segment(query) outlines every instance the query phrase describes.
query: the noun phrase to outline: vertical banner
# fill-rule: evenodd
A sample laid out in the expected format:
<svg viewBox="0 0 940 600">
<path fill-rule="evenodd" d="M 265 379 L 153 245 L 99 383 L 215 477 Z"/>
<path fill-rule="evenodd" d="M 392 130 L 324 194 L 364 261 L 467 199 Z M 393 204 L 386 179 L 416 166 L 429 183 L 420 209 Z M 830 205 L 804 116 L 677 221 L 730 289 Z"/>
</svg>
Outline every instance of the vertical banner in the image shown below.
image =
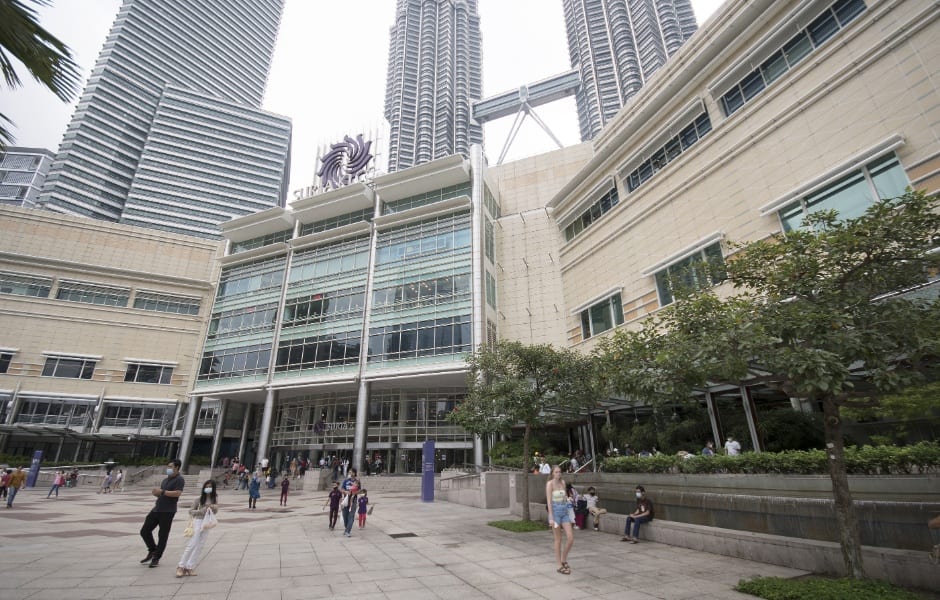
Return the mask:
<svg viewBox="0 0 940 600">
<path fill-rule="evenodd" d="M 41 450 L 35 450 L 27 476 L 26 487 L 33 488 L 35 485 L 38 478 L 43 451 Z"/>
<path fill-rule="evenodd" d="M 423 502 L 434 502 L 434 477 L 435 455 L 435 440 L 428 440 L 423 443 L 422 460 L 422 494 L 421 498 Z"/>
</svg>

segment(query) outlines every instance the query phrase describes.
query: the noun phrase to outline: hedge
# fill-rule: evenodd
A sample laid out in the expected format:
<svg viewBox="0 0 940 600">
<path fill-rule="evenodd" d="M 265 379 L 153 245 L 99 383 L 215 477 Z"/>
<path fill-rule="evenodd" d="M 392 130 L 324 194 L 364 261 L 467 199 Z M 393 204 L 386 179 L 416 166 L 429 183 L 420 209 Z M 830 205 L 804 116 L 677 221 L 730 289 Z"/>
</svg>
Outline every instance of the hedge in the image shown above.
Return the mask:
<svg viewBox="0 0 940 600">
<path fill-rule="evenodd" d="M 603 459 L 602 468 L 603 472 L 622 473 L 757 474 L 828 474 L 828 460 L 825 450 L 806 450 L 802 451 L 766 452 L 749 452 L 736 456 L 717 455 L 712 457 L 694 456 L 688 458 L 672 455 L 659 455 L 645 458 L 635 457 L 611 457 Z M 908 474 L 940 473 L 940 444 L 932 442 L 921 442 L 914 445 L 900 447 L 890 446 L 877 446 L 847 447 L 845 452 L 847 474 L 858 475 Z M 521 457 L 511 457 L 494 461 L 499 466 L 521 468 Z M 547 457 L 554 465 L 562 461 L 564 457 Z"/>
</svg>

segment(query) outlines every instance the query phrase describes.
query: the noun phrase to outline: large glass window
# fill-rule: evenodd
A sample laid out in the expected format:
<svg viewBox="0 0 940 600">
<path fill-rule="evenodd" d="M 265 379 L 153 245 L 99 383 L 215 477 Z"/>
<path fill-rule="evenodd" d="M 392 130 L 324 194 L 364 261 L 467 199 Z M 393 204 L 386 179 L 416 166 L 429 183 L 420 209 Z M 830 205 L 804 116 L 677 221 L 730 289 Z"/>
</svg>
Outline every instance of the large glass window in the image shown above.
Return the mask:
<svg viewBox="0 0 940 600">
<path fill-rule="evenodd" d="M 0 294 L 6 294 L 37 297 L 47 298 L 52 286 L 52 279 L 50 278 L 31 276 L 5 272 L 0 272 Z"/>
<path fill-rule="evenodd" d="M 660 305 L 665 306 L 674 302 L 673 291 L 676 286 L 699 288 L 717 284 L 725 279 L 724 260 L 720 242 L 716 242 L 654 273 Z"/>
<path fill-rule="evenodd" d="M 285 302 L 283 325 L 287 327 L 315 323 L 321 323 L 350 318 L 361 317 L 364 306 L 365 287 L 359 286 L 354 288 L 318 293 L 313 293 L 308 296 L 290 299 Z"/>
<path fill-rule="evenodd" d="M 707 112 L 703 112 L 682 129 L 677 135 L 671 138 L 661 147 L 657 148 L 630 173 L 625 179 L 627 189 L 631 192 L 638 188 L 655 174 L 706 135 L 713 129 Z"/>
<path fill-rule="evenodd" d="M 565 240 L 569 241 L 578 235 L 590 226 L 603 215 L 617 205 L 619 200 L 618 194 L 616 186 L 612 186 L 608 191 L 589 207 L 577 218 L 565 228 Z"/>
<path fill-rule="evenodd" d="M 377 246 L 377 265 L 400 261 L 411 260 L 423 255 L 438 254 L 463 248 L 469 248 L 471 244 L 470 219 L 469 212 L 458 215 L 438 217 L 396 228 L 380 234 Z"/>
<path fill-rule="evenodd" d="M 64 426 L 74 428 L 79 428 L 85 425 L 91 415 L 94 401 L 88 400 L 77 400 L 43 397 L 31 397 L 24 400 L 14 422 L 24 424 L 49 425 Z"/>
<path fill-rule="evenodd" d="M 591 306 L 580 313 L 582 333 L 582 338 L 586 339 L 624 323 L 621 294 L 617 293 Z"/>
<path fill-rule="evenodd" d="M 489 271 L 485 271 L 485 294 L 487 303 L 493 308 L 497 309 L 497 294 L 496 279 L 491 275 Z"/>
<path fill-rule="evenodd" d="M 471 348 L 471 336 L 470 315 L 435 319 L 371 328 L 370 332 L 368 356 L 368 361 L 390 361 L 427 356 L 468 352 Z"/>
<path fill-rule="evenodd" d="M 354 223 L 359 222 L 372 220 L 374 213 L 374 209 L 370 207 L 361 210 L 348 213 L 334 217 L 302 225 L 301 232 L 301 236 L 333 229 Z"/>
<path fill-rule="evenodd" d="M 365 270 L 368 266 L 369 241 L 367 237 L 362 237 L 351 240 L 316 247 L 296 252 L 292 261 L 289 282 L 293 284 L 331 277 L 341 274 L 347 275 L 356 270 Z"/>
<path fill-rule="evenodd" d="M 247 333 L 269 330 L 273 330 L 276 319 L 277 309 L 277 303 L 269 303 L 261 306 L 253 306 L 225 311 L 214 314 L 209 325 L 207 339 L 212 339 Z"/>
<path fill-rule="evenodd" d="M 130 295 L 130 289 L 97 285 L 83 282 L 61 282 L 55 298 L 67 301 L 119 307 L 127 307 Z"/>
<path fill-rule="evenodd" d="M 239 242 L 233 242 L 231 249 L 231 254 L 235 254 L 241 252 L 265 246 L 288 241 L 293 237 L 293 229 L 287 229 L 285 230 L 260 236 Z"/>
<path fill-rule="evenodd" d="M 203 352 L 198 379 L 202 381 L 226 378 L 265 375 L 267 372 L 270 359 L 271 344 L 259 344 L 255 345 L 211 350 Z"/>
<path fill-rule="evenodd" d="M 12 360 L 13 354 L 4 352 L 0 354 L 0 375 L 8 372 L 10 364 Z"/>
<path fill-rule="evenodd" d="M 168 425 L 173 416 L 174 407 L 169 405 L 148 405 L 144 404 L 130 405 L 119 405 L 106 403 L 102 420 L 101 426 L 109 428 L 148 429 L 162 429 Z"/>
<path fill-rule="evenodd" d="M 470 274 L 468 272 L 455 275 L 450 275 L 417 280 L 399 285 L 384 287 L 374 290 L 373 295 L 373 314 L 381 314 L 389 312 L 406 310 L 414 308 L 442 305 L 469 299 L 470 295 Z"/>
<path fill-rule="evenodd" d="M 834 182 L 780 209 L 778 213 L 785 231 L 790 231 L 800 227 L 805 217 L 814 212 L 822 210 L 835 210 L 841 219 L 848 219 L 860 217 L 876 199 L 887 199 L 902 195 L 909 183 L 905 171 L 895 155 L 892 153 L 867 164 L 862 169 L 848 173 Z"/>
<path fill-rule="evenodd" d="M 283 280 L 284 273 L 285 257 L 281 256 L 271 259 L 266 259 L 229 267 L 223 268 L 220 279 L 217 295 L 217 300 L 279 287 Z"/>
<path fill-rule="evenodd" d="M 172 376 L 173 370 L 172 366 L 137 363 L 129 363 L 124 378 L 125 382 L 160 384 L 170 384 Z"/>
<path fill-rule="evenodd" d="M 495 264 L 495 237 L 493 224 L 489 219 L 485 219 L 484 224 L 484 251 L 485 255 L 490 262 Z"/>
<path fill-rule="evenodd" d="M 134 304 L 134 308 L 138 309 L 170 313 L 189 315 L 198 315 L 200 308 L 201 300 L 197 298 L 150 292 L 146 292 L 138 291 L 135 297 Z"/>
<path fill-rule="evenodd" d="M 471 186 L 470 182 L 465 182 L 460 184 L 415 195 L 391 202 L 383 203 L 383 209 L 382 214 L 386 215 L 400 212 L 425 205 L 459 197 L 471 195 Z"/>
<path fill-rule="evenodd" d="M 45 377 L 75 378 L 91 380 L 97 362 L 95 359 L 79 358 L 71 358 L 54 356 L 50 356 L 46 358 L 42 374 Z"/>
<path fill-rule="evenodd" d="M 301 338 L 279 341 L 275 370 L 280 372 L 329 367 L 359 363 L 361 332 L 358 330 L 322 335 L 309 336 Z"/>
<path fill-rule="evenodd" d="M 819 14 L 810 24 L 787 41 L 780 49 L 773 53 L 756 69 L 748 73 L 720 98 L 725 113 L 729 116 L 738 110 L 748 101 L 800 62 L 815 49 L 828 40 L 866 9 L 865 3 L 861 0 L 838 0 Z"/>
</svg>

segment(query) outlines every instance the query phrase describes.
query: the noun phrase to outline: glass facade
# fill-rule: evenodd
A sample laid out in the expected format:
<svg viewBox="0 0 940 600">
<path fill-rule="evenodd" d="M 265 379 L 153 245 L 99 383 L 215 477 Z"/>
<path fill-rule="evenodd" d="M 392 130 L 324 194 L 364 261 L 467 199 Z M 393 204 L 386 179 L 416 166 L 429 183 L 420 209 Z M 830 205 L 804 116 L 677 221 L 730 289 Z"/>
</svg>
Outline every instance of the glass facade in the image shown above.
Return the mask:
<svg viewBox="0 0 940 600">
<path fill-rule="evenodd" d="M 715 242 L 666 267 L 655 273 L 655 278 L 660 305 L 665 306 L 673 302 L 673 290 L 676 285 L 692 288 L 714 285 L 724 280 L 724 259 L 720 242 Z"/>
<path fill-rule="evenodd" d="M 580 314 L 582 333 L 582 339 L 586 339 L 610 329 L 624 322 L 621 294 L 618 293 L 601 301 L 584 310 Z"/>
</svg>

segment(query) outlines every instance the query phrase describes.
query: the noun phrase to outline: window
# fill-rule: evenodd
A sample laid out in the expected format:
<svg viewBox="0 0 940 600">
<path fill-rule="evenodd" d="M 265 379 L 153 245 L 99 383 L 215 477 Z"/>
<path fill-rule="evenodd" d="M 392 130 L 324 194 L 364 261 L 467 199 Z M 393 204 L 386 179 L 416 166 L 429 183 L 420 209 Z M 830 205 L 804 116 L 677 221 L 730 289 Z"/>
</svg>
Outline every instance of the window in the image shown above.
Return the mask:
<svg viewBox="0 0 940 600">
<path fill-rule="evenodd" d="M 316 292 L 296 298 L 290 299 L 285 302 L 283 327 L 303 325 L 313 323 L 320 323 L 353 318 L 360 318 L 363 312 L 365 297 L 365 287 L 361 287 L 324 292 Z"/>
<path fill-rule="evenodd" d="M 55 297 L 60 300 L 109 306 L 122 307 L 127 307 L 130 294 L 129 289 L 104 286 L 80 282 L 61 282 Z"/>
<path fill-rule="evenodd" d="M 364 209 L 307 224 L 302 225 L 300 235 L 303 236 L 333 229 L 354 223 L 364 221 L 368 222 L 372 220 L 374 213 L 374 209 L 371 207 Z"/>
<path fill-rule="evenodd" d="M 0 374 L 7 373 L 12 359 L 13 353 L 2 352 L 0 355 Z"/>
<path fill-rule="evenodd" d="M 422 206 L 450 199 L 471 195 L 471 182 L 467 182 L 439 189 L 389 202 L 383 202 L 383 207 L 382 214 L 387 215 Z"/>
<path fill-rule="evenodd" d="M 652 151 L 625 179 L 627 189 L 631 192 L 639 187 L 670 162 L 687 150 L 713 129 L 707 112 L 702 112 L 679 132 L 676 136 L 672 137 L 662 146 Z"/>
<path fill-rule="evenodd" d="M 373 293 L 373 314 L 380 314 L 417 308 L 444 305 L 469 300 L 470 296 L 470 276 L 468 272 L 459 274 L 418 280 L 396 286 L 377 288 Z"/>
<path fill-rule="evenodd" d="M 47 298 L 51 289 L 53 280 L 49 278 L 29 276 L 12 273 L 0 272 L 0 293 L 6 294 Z"/>
<path fill-rule="evenodd" d="M 84 427 L 91 416 L 95 402 L 72 399 L 67 399 L 39 396 L 24 398 L 22 406 L 16 417 L 16 423 L 43 425 L 57 425 L 75 428 Z"/>
<path fill-rule="evenodd" d="M 814 50 L 832 37 L 866 9 L 865 3 L 861 0 L 838 0 L 822 12 L 778 50 L 770 55 L 760 66 L 746 75 L 721 97 L 721 103 L 727 116 L 731 115 L 787 71 L 795 66 Z"/>
<path fill-rule="evenodd" d="M 91 380 L 96 364 L 96 359 L 78 358 L 72 358 L 53 356 L 48 356 L 43 369 L 42 376 L 48 377 L 73 378 Z"/>
<path fill-rule="evenodd" d="M 200 308 L 201 300 L 196 298 L 157 293 L 139 291 L 135 297 L 134 308 L 138 309 L 187 315 L 198 315 Z"/>
<path fill-rule="evenodd" d="M 493 224 L 489 219 L 485 219 L 484 224 L 484 253 L 491 263 L 495 263 L 495 241 L 494 228 Z"/>
<path fill-rule="evenodd" d="M 583 310 L 580 314 L 582 333 L 582 339 L 586 339 L 610 329 L 624 322 L 622 305 L 620 293 L 617 293 Z"/>
<path fill-rule="evenodd" d="M 673 291 L 676 286 L 699 288 L 714 285 L 725 279 L 724 260 L 721 248 L 720 242 L 715 242 L 654 273 L 660 305 L 665 306 L 674 302 Z"/>
<path fill-rule="evenodd" d="M 463 353 L 471 351 L 471 328 L 469 315 L 435 319 L 371 328 L 369 341 L 368 358 L 369 362 L 397 360 L 425 356 Z"/>
<path fill-rule="evenodd" d="M 619 199 L 616 186 L 612 186 L 609 191 L 589 207 L 577 218 L 565 228 L 565 240 L 569 241 L 578 235 L 590 226 L 608 211 L 618 204 Z"/>
<path fill-rule="evenodd" d="M 438 256 L 461 251 L 463 248 L 469 249 L 471 242 L 470 213 L 460 213 L 458 214 L 438 217 L 380 232 L 377 243 L 376 265 L 384 265 L 389 263 L 407 261 L 422 257 Z"/>
<path fill-rule="evenodd" d="M 867 164 L 861 169 L 847 174 L 836 181 L 780 209 L 778 213 L 780 217 L 784 231 L 790 231 L 800 227 L 805 217 L 810 214 L 822 210 L 836 210 L 840 218 L 847 219 L 860 217 L 870 205 L 878 199 L 893 198 L 903 194 L 908 182 L 906 174 L 895 154 L 891 153 Z"/>
<path fill-rule="evenodd" d="M 260 344 L 256 345 L 204 351 L 202 358 L 198 377 L 200 381 L 246 376 L 265 375 L 268 370 L 271 348 L 270 344 Z"/>
<path fill-rule="evenodd" d="M 279 372 L 338 366 L 358 363 L 361 343 L 361 330 L 358 330 L 279 341 L 275 370 Z"/>
<path fill-rule="evenodd" d="M 485 294 L 487 303 L 493 308 L 497 309 L 497 290 L 495 278 L 487 270 L 485 273 Z"/>
<path fill-rule="evenodd" d="M 490 214 L 490 216 L 497 219 L 501 217 L 501 211 L 500 206 L 486 185 L 483 185 L 483 197 L 485 206 Z"/>
<path fill-rule="evenodd" d="M 125 374 L 124 381 L 127 382 L 157 384 L 170 384 L 173 371 L 173 366 L 136 363 L 129 363 Z"/>
<path fill-rule="evenodd" d="M 234 254 L 261 247 L 274 244 L 289 241 L 293 236 L 293 229 L 287 229 L 285 230 L 253 238 L 239 242 L 233 242 L 230 253 Z"/>
<path fill-rule="evenodd" d="M 280 256 L 272 259 L 264 259 L 244 264 L 223 268 L 218 287 L 216 300 L 255 293 L 269 292 L 276 288 L 280 288 L 283 280 L 286 257 Z"/>
</svg>

